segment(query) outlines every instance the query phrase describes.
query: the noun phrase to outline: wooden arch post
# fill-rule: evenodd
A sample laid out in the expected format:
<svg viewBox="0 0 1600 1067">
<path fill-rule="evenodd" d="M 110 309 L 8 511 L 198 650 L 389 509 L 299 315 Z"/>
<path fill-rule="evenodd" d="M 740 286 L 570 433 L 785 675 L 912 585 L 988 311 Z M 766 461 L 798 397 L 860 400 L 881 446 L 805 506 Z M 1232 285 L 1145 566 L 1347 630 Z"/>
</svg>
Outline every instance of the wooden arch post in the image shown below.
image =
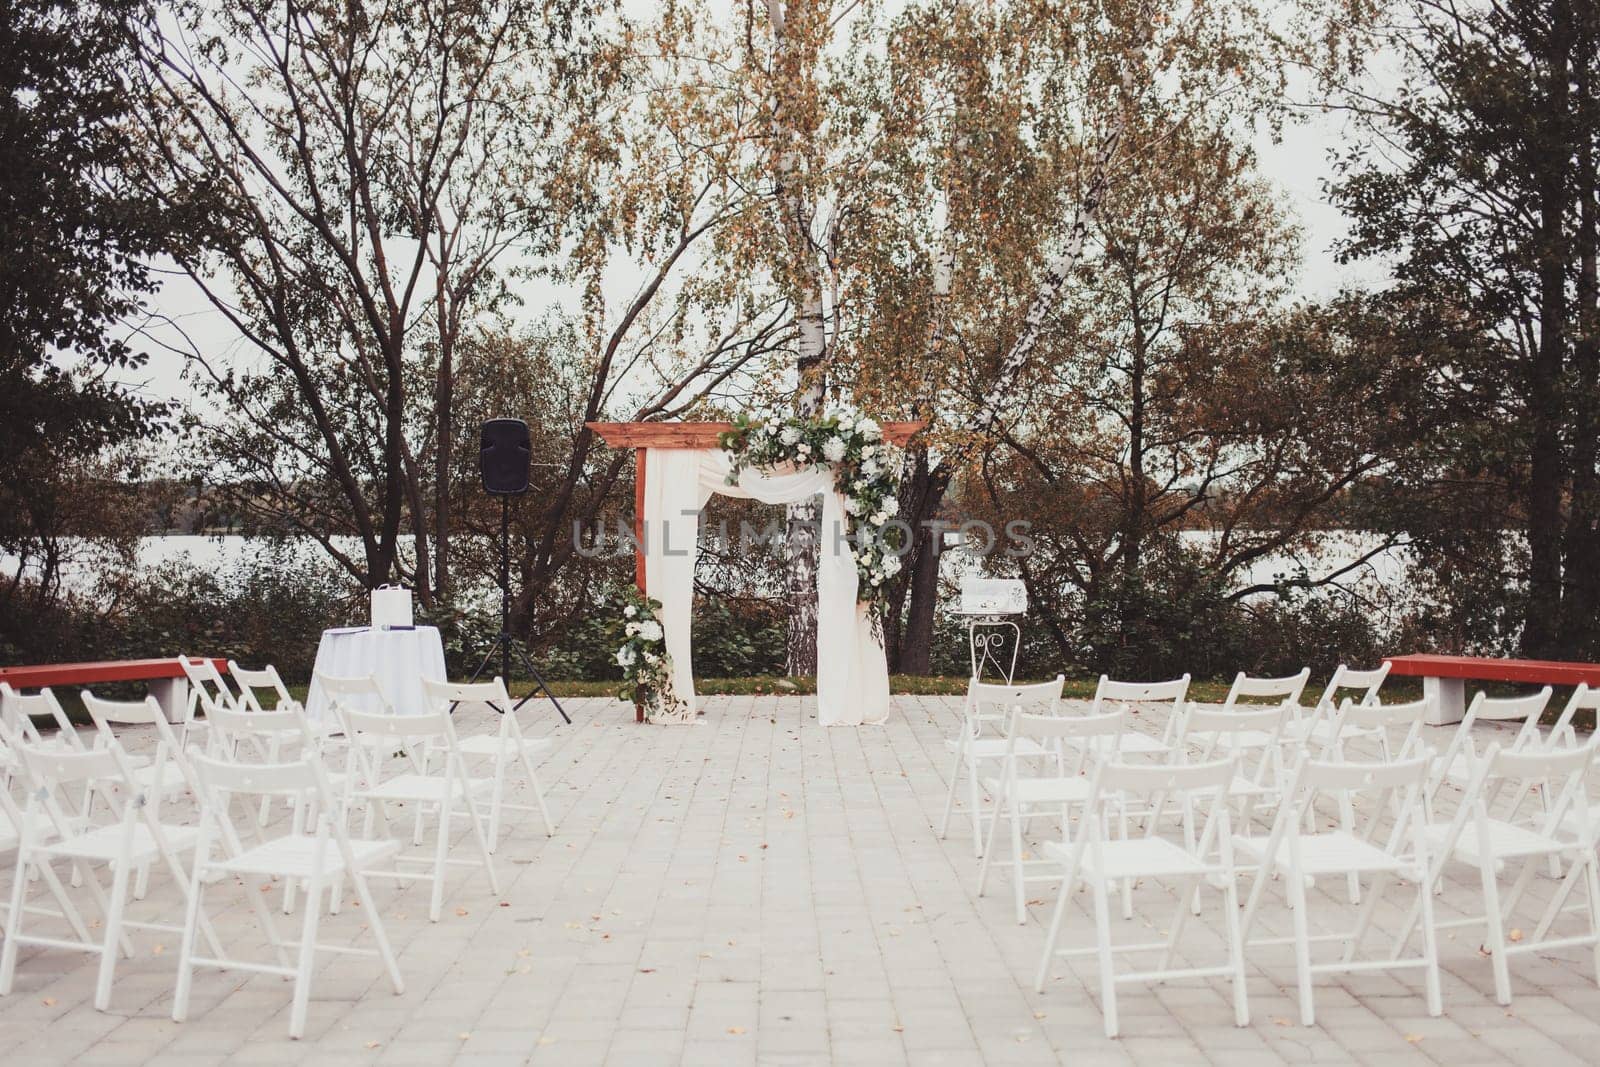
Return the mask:
<svg viewBox="0 0 1600 1067">
<path fill-rule="evenodd" d="M 636 452 L 634 517 L 635 559 L 635 582 L 641 593 L 647 593 L 646 559 L 643 550 L 647 452 L 653 448 L 717 450 L 719 435 L 733 427 L 727 422 L 674 423 L 670 422 L 590 422 L 585 425 L 599 435 L 612 449 L 631 448 Z M 923 421 L 884 423 L 882 429 L 885 441 L 901 448 L 926 425 Z M 636 721 L 643 721 L 643 707 L 636 707 Z"/>
</svg>

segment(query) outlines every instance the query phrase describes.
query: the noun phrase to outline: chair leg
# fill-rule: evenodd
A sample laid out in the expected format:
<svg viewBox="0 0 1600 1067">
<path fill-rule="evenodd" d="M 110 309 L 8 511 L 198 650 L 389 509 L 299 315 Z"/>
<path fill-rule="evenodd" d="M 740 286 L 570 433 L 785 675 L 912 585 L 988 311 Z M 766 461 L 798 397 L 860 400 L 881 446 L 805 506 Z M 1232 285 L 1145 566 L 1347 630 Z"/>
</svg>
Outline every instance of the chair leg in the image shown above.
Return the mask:
<svg viewBox="0 0 1600 1067">
<path fill-rule="evenodd" d="M 950 780 L 947 792 L 947 799 L 943 817 L 937 836 L 941 839 L 946 837 L 950 820 L 952 815 L 955 796 L 958 788 L 960 774 L 963 764 L 965 741 L 963 740 L 956 753 L 950 774 Z"/>
<path fill-rule="evenodd" d="M 1291 871 L 1286 878 L 1293 920 L 1298 994 L 1302 1025 L 1311 1026 L 1315 1024 L 1306 893 L 1303 876 L 1297 871 Z"/>
<path fill-rule="evenodd" d="M 1042 993 L 1046 982 L 1071 892 L 1073 879 L 1065 871 L 1047 934 L 1044 949 L 1036 975 L 1035 988 L 1036 993 Z"/>
<path fill-rule="evenodd" d="M 8 916 L 8 926 L 5 938 L 0 944 L 0 996 L 9 995 L 12 989 L 19 943 L 25 918 L 26 888 L 32 861 L 25 848 L 19 851 L 14 874 Z"/>
<path fill-rule="evenodd" d="M 553 836 L 553 823 L 547 808 L 541 785 L 533 764 L 525 747 L 520 750 L 522 763 L 548 836 Z"/>
<path fill-rule="evenodd" d="M 480 854 L 492 891 L 496 894 L 500 894 L 500 887 L 483 822 L 469 790 L 464 788 L 462 799 L 465 803 L 472 832 L 477 842 Z M 464 773 L 460 780 L 465 781 Z"/>
<path fill-rule="evenodd" d="M 109 910 L 107 914 L 105 937 L 101 953 L 96 985 L 95 1006 L 98 1011 L 109 1010 L 117 953 L 116 948 L 122 931 L 123 915 L 129 890 L 130 862 L 117 862 L 114 867 Z"/>
<path fill-rule="evenodd" d="M 969 790 L 969 816 L 971 821 L 973 840 L 973 857 L 981 856 L 981 830 L 982 812 L 980 788 L 978 781 L 978 768 L 976 758 L 969 754 L 966 765 Z"/>
<path fill-rule="evenodd" d="M 1002 802 L 1001 798 L 997 798 L 996 805 L 996 817 L 992 820 L 985 842 L 981 857 L 977 884 L 976 895 L 980 897 L 985 895 L 987 876 L 993 854 L 994 840 L 997 831 Z"/>
<path fill-rule="evenodd" d="M 350 875 L 358 898 L 369 919 L 368 924 L 375 938 L 379 954 L 383 961 L 396 995 L 404 994 L 404 983 L 396 960 L 378 909 L 371 896 L 369 887 L 365 877 L 361 871 L 353 870 Z"/>
<path fill-rule="evenodd" d="M 1425 988 L 1429 1015 L 1435 1017 L 1442 1015 L 1442 994 L 1438 958 L 1437 929 L 1431 892 L 1425 884 L 1418 884 L 1418 897 L 1421 907 L 1421 920 L 1423 932 L 1423 949 L 1426 961 L 1425 974 Z M 1372 888 L 1373 897 L 1378 894 L 1379 888 L 1376 883 Z"/>
<path fill-rule="evenodd" d="M 295 1040 L 303 1036 L 308 1009 L 309 994 L 315 963 L 316 938 L 321 914 L 321 899 L 323 887 L 319 878 L 313 878 L 308 887 L 304 904 L 305 912 L 298 955 L 289 1028 L 289 1036 Z"/>
<path fill-rule="evenodd" d="M 1026 903 L 1025 872 L 1023 854 L 1023 839 L 1022 835 L 1023 809 L 1019 803 L 1012 806 L 1010 834 L 1012 848 L 1013 880 L 1013 892 L 1017 924 L 1022 925 L 1027 922 Z M 1000 817 L 1000 803 L 997 797 L 992 817 L 997 824 Z"/>
<path fill-rule="evenodd" d="M 1236 1026 L 1243 1027 L 1249 1025 L 1249 1016 L 1243 942 L 1239 910 L 1237 876 L 1229 878 L 1224 890 L 1225 927 L 1229 942 L 1232 992 Z M 1178 913 L 1181 919 L 1184 910 L 1180 907 Z"/>
<path fill-rule="evenodd" d="M 1485 910 L 1485 917 L 1497 1002 L 1502 1005 L 1509 1005 L 1512 999 L 1503 920 L 1492 851 L 1484 848 L 1480 853 L 1480 872 Z"/>
<path fill-rule="evenodd" d="M 1097 875 L 1092 882 L 1097 940 L 1097 954 L 1100 972 L 1102 1007 L 1106 1036 L 1111 1039 L 1118 1036 L 1119 1028 L 1116 998 L 1116 986 L 1109 917 L 1108 887 L 1105 879 Z"/>
<path fill-rule="evenodd" d="M 174 995 L 172 1017 L 175 1022 L 184 1022 L 187 1016 L 192 984 L 194 946 L 205 883 L 199 875 L 200 864 L 196 862 L 196 877 L 192 880 L 190 898 L 187 904 L 180 949 L 177 980 Z"/>
<path fill-rule="evenodd" d="M 434 875 L 430 893 L 429 919 L 433 922 L 439 922 L 442 908 L 442 898 L 447 868 L 446 858 L 448 854 L 452 801 L 448 796 L 440 805 L 438 835 L 435 851 Z M 471 811 L 471 802 L 469 798 L 468 806 Z"/>
<path fill-rule="evenodd" d="M 487 851 L 491 854 L 496 853 L 500 831 L 503 796 L 505 785 L 505 745 L 503 741 L 497 754 L 487 836 Z"/>
</svg>

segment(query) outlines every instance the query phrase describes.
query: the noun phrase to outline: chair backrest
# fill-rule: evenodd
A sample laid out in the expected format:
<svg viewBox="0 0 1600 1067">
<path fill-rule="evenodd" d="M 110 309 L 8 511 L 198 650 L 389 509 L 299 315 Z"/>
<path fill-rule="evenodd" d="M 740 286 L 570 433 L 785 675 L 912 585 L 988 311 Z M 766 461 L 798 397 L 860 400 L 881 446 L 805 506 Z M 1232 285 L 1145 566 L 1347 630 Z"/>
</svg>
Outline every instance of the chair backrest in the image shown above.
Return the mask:
<svg viewBox="0 0 1600 1067">
<path fill-rule="evenodd" d="M 1238 673 L 1224 702 L 1224 707 L 1233 708 L 1243 700 L 1262 701 L 1277 698 L 1283 707 L 1297 706 L 1310 676 L 1310 668 L 1304 668 L 1298 674 L 1282 677 L 1252 677 L 1243 672 Z"/>
<path fill-rule="evenodd" d="M 114 745 L 80 750 L 48 748 L 24 742 L 16 746 L 15 752 L 36 787 L 52 791 L 56 788 L 81 782 L 120 781 L 126 778 L 126 760 L 119 747 Z"/>
<path fill-rule="evenodd" d="M 1553 747 L 1559 745 L 1564 737 L 1576 745 L 1576 736 L 1571 724 L 1577 712 L 1581 710 L 1592 711 L 1600 720 L 1600 688 L 1592 688 L 1586 683 L 1580 683 L 1575 689 L 1550 732 L 1548 736 L 1548 744 Z"/>
<path fill-rule="evenodd" d="M 1206 707 L 1192 702 L 1185 709 L 1179 728 L 1179 737 L 1183 742 L 1200 746 L 1202 761 L 1211 760 L 1221 752 L 1233 752 L 1249 746 L 1243 744 L 1246 735 L 1267 734 L 1276 740 L 1264 748 L 1264 752 L 1274 751 L 1288 719 L 1289 708 L 1285 705 L 1264 707 L 1243 706 L 1233 710 Z"/>
<path fill-rule="evenodd" d="M 1190 674 L 1184 674 L 1180 678 L 1158 682 L 1130 682 L 1113 680 L 1102 673 L 1099 679 L 1091 711 L 1101 712 L 1103 703 L 1117 703 L 1122 704 L 1172 702 L 1176 710 L 1186 697 L 1191 678 Z"/>
<path fill-rule="evenodd" d="M 456 683 L 431 679 L 423 677 L 421 681 L 426 700 L 431 706 L 438 707 L 452 705 L 459 702 L 487 703 L 504 713 L 512 710 L 512 702 L 503 679 L 497 676 L 491 681 L 471 683 Z"/>
<path fill-rule="evenodd" d="M 239 688 L 239 704 L 250 712 L 261 712 L 269 710 L 260 701 L 257 691 L 267 691 L 272 694 L 273 706 L 270 710 L 276 711 L 299 705 L 293 698 L 273 665 L 268 665 L 259 670 L 244 668 L 236 660 L 229 660 L 229 673 Z"/>
<path fill-rule="evenodd" d="M 234 706 L 236 698 L 210 658 L 182 656 L 180 660 L 184 674 L 191 690 L 186 719 L 192 720 L 197 707 L 208 712 L 211 706 Z"/>
<path fill-rule="evenodd" d="M 1499 747 L 1510 749 L 1519 749 L 1529 742 L 1538 739 L 1538 722 L 1551 696 L 1551 687 L 1546 686 L 1538 692 L 1527 696 L 1507 698 L 1493 698 L 1480 690 L 1474 697 L 1438 763 L 1441 773 L 1448 774 L 1460 755 L 1467 752 L 1474 725 L 1481 721 L 1513 723 L 1520 722 L 1521 726 L 1510 743 Z"/>
<path fill-rule="evenodd" d="M 1339 705 L 1333 719 L 1334 727 L 1320 757 L 1328 760 L 1340 747 L 1340 741 L 1347 729 L 1370 731 L 1381 731 L 1386 739 L 1393 731 L 1404 730 L 1404 736 L 1399 745 L 1387 748 L 1394 759 L 1404 759 L 1419 753 L 1422 742 L 1422 730 L 1431 701 L 1425 698 L 1407 702 L 1388 704 L 1361 702 L 1346 697 Z"/>
<path fill-rule="evenodd" d="M 1399 789 L 1422 786 L 1429 768 L 1427 756 L 1419 756 L 1411 759 L 1373 762 L 1307 760 L 1296 777 L 1300 786 L 1316 791 L 1341 792 Z"/>
<path fill-rule="evenodd" d="M 204 796 L 212 793 L 269 796 L 303 796 L 309 791 L 321 791 L 324 800 L 332 800 L 326 777 L 319 762 L 312 758 L 280 763 L 243 763 L 197 754 L 192 759 Z"/>
<path fill-rule="evenodd" d="M 352 709 L 357 702 L 365 703 L 375 701 L 385 714 L 394 714 L 393 706 L 376 677 L 371 675 L 353 677 L 337 676 L 318 671 L 314 673 L 314 685 L 319 687 L 331 706 L 337 711 Z"/>
<path fill-rule="evenodd" d="M 1097 771 L 1097 785 L 1100 791 L 1128 796 L 1150 797 L 1199 792 L 1225 794 L 1236 772 L 1237 760 L 1230 758 L 1196 763 L 1136 764 L 1108 762 Z"/>
<path fill-rule="evenodd" d="M 976 677 L 971 678 L 963 711 L 968 729 L 976 734 L 984 723 L 1006 724 L 1016 708 L 1031 709 L 1053 715 L 1057 713 L 1064 684 L 1064 675 L 1058 675 L 1053 681 L 1021 685 L 985 682 Z"/>
<path fill-rule="evenodd" d="M 154 773 L 153 782 L 165 783 L 165 764 L 170 760 L 191 792 L 196 791 L 197 785 L 182 744 L 174 733 L 155 697 L 148 696 L 138 701 L 119 701 L 100 698 L 88 690 L 82 690 L 80 695 L 95 724 L 100 736 L 108 747 L 121 747 L 116 726 L 154 726 L 157 742 L 153 762 Z M 152 800 L 159 804 L 161 790 L 159 786 Z"/>
<path fill-rule="evenodd" d="M 244 747 L 252 748 L 265 759 L 269 748 L 263 742 L 281 737 L 292 731 L 298 733 L 302 743 L 314 749 L 317 744 L 316 735 L 299 706 L 292 706 L 279 710 L 243 711 L 235 709 L 217 709 L 211 716 L 211 731 L 206 752 L 214 758 L 238 761 Z"/>
<path fill-rule="evenodd" d="M 0 681 L 0 718 L 4 718 L 9 726 L 22 740 L 37 744 L 45 743 L 34 719 L 48 717 L 55 725 L 62 740 L 69 748 L 82 750 L 86 745 L 50 688 L 44 688 L 33 694 L 19 693 L 6 683 Z"/>
<path fill-rule="evenodd" d="M 1339 695 L 1346 690 L 1358 690 L 1362 692 L 1355 702 L 1361 704 L 1375 704 L 1378 700 L 1378 692 L 1390 672 L 1391 664 L 1387 660 L 1377 668 L 1369 670 L 1357 670 L 1340 663 L 1318 701 L 1317 708 L 1337 708 L 1343 698 Z"/>
<path fill-rule="evenodd" d="M 1302 756 L 1292 772 L 1288 790 L 1274 820 L 1264 855 L 1280 855 L 1279 846 L 1287 836 L 1301 837 L 1314 833 L 1321 820 L 1315 816 L 1317 798 L 1325 792 L 1338 798 L 1339 830 L 1373 842 L 1386 819 L 1390 819 L 1387 836 L 1380 846 L 1391 855 L 1400 855 L 1408 839 L 1420 854 L 1426 847 L 1421 833 L 1427 824 L 1426 789 L 1434 753 L 1427 752 L 1410 759 L 1376 762 L 1316 760 Z M 1358 807 L 1352 798 L 1360 793 L 1377 794 L 1371 802 Z M 1357 810 L 1368 811 L 1365 825 L 1357 825 Z"/>
</svg>

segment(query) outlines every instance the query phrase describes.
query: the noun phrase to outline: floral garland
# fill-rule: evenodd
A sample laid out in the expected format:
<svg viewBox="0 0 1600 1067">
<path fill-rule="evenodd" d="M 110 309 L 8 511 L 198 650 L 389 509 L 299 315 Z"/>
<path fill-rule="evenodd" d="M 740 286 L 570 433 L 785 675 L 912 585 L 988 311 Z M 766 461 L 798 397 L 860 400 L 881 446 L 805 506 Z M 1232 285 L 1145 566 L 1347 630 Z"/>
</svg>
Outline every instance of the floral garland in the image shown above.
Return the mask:
<svg viewBox="0 0 1600 1067">
<path fill-rule="evenodd" d="M 889 581 L 902 569 L 899 554 L 900 531 L 890 526 L 898 514 L 898 479 L 879 423 L 854 411 L 836 410 L 817 417 L 774 417 L 763 421 L 741 414 L 730 429 L 719 434 L 719 444 L 731 461 L 727 483 L 734 484 L 745 466 L 768 470 L 786 464 L 802 467 L 833 466 L 836 486 L 843 496 L 860 582 L 859 600 L 869 604 L 877 614 L 887 598 Z"/>
<path fill-rule="evenodd" d="M 689 722 L 689 706 L 676 695 L 673 679 L 673 664 L 664 644 L 664 630 L 656 613 L 661 607 L 660 602 L 646 597 L 630 585 L 623 595 L 624 642 L 616 653 L 616 661 L 623 671 L 623 685 L 618 694 L 621 698 L 645 709 L 646 717 L 652 721 Z"/>
</svg>

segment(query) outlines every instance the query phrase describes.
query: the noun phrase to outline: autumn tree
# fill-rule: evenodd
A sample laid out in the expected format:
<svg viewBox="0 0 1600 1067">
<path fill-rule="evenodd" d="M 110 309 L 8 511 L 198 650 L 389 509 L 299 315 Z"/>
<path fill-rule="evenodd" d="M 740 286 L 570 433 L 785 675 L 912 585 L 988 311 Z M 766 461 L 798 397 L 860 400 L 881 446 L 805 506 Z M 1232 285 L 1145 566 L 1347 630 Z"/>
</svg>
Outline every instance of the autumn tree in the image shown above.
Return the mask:
<svg viewBox="0 0 1600 1067">
<path fill-rule="evenodd" d="M 1334 5 L 1335 47 L 1321 57 L 1330 102 L 1351 116 L 1359 138 L 1341 160 L 1332 198 L 1355 222 L 1346 257 L 1378 257 L 1394 271 L 1386 296 L 1400 307 L 1431 307 L 1453 341 L 1446 352 L 1420 337 L 1414 351 L 1433 354 L 1429 384 L 1440 409 L 1454 416 L 1447 446 L 1426 452 L 1431 466 L 1413 471 L 1412 489 L 1435 497 L 1448 487 L 1454 503 L 1428 515 L 1412 509 L 1402 519 L 1423 545 L 1424 568 L 1450 574 L 1456 597 L 1473 597 L 1480 615 L 1491 614 L 1477 594 L 1491 590 L 1494 604 L 1509 602 L 1518 618 L 1513 636 L 1527 655 L 1591 657 L 1600 646 L 1600 575 L 1592 563 L 1600 551 L 1600 428 L 1593 397 L 1600 378 L 1600 294 L 1596 266 L 1600 213 L 1595 161 L 1600 130 L 1600 6 L 1590 0 L 1517 0 L 1489 5 L 1402 4 L 1379 21 L 1366 9 Z M 1471 549 L 1461 533 L 1485 524 L 1498 530 Z"/>
</svg>

